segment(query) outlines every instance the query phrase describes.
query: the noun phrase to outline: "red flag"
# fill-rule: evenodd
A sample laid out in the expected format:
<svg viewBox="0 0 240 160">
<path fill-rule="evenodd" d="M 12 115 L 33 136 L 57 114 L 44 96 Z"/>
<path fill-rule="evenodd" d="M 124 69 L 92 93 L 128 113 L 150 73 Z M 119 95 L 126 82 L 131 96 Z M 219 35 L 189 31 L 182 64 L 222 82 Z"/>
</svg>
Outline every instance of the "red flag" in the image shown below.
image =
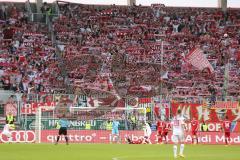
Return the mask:
<svg viewBox="0 0 240 160">
<path fill-rule="evenodd" d="M 193 48 L 195 49 L 192 49 L 186 57 L 186 61 L 193 65 L 195 67 L 200 70 L 202 70 L 206 68 L 210 68 L 209 69 L 211 73 L 215 71 L 214 70 L 212 66 L 208 60 L 204 55 L 202 50 L 198 48 Z"/>
</svg>

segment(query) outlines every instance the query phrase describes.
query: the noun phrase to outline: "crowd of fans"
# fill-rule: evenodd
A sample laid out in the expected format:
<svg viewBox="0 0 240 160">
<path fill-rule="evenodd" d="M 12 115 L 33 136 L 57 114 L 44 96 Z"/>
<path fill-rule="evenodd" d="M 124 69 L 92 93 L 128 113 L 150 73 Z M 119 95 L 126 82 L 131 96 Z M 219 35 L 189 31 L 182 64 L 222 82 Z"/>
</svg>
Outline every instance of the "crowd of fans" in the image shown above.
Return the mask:
<svg viewBox="0 0 240 160">
<path fill-rule="evenodd" d="M 159 5 L 150 7 L 140 6 L 93 6 L 78 4 L 63 3 L 59 4 L 60 12 L 59 18 L 52 21 L 53 29 L 56 36 L 56 50 L 53 46 L 46 27 L 41 24 L 29 22 L 24 18 L 24 13 L 12 11 L 7 20 L 5 14 L 1 14 L 1 44 L 0 49 L 1 53 L 0 72 L 3 88 L 26 93 L 52 92 L 57 89 L 67 87 L 73 88 L 70 92 L 74 93 L 77 88 L 83 90 L 93 90 L 99 93 L 106 92 L 123 97 L 127 95 L 153 96 L 161 93 L 177 97 L 193 97 L 214 95 L 219 96 L 223 95 L 226 66 L 229 67 L 228 85 L 227 90 L 228 96 L 240 97 L 240 69 L 240 29 L 240 13 L 236 10 L 230 8 L 226 14 L 219 9 L 203 8 L 170 8 Z M 208 69 L 198 70 L 185 61 L 185 57 L 193 47 L 199 47 L 203 50 L 205 55 L 214 68 L 213 74 Z M 61 76 L 62 69 L 66 73 L 65 77 Z M 60 58 L 56 56 L 59 50 Z"/>
<path fill-rule="evenodd" d="M 7 9 L 8 13 L 8 18 L 1 16 L 2 19 L 0 25 L 0 42 L 0 65 L 1 87 L 5 90 L 12 90 L 16 92 L 23 93 L 32 94 L 38 93 L 42 94 L 47 93 L 53 93 L 55 86 L 59 86 L 63 84 L 59 76 L 58 61 L 56 55 L 55 48 L 52 47 L 52 42 L 48 33 L 48 29 L 44 24 L 38 23 L 29 22 L 24 10 L 20 8 L 19 10 L 13 5 L 8 5 Z"/>
</svg>

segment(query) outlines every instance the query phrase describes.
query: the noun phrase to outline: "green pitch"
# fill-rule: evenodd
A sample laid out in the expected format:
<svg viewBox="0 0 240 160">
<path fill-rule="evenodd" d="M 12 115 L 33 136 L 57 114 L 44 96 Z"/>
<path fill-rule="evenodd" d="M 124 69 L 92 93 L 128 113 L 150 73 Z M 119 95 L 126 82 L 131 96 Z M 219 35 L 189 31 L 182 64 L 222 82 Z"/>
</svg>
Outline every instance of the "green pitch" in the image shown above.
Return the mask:
<svg viewBox="0 0 240 160">
<path fill-rule="evenodd" d="M 172 145 L 139 145 L 107 144 L 71 144 L 68 146 L 64 144 L 52 145 L 54 144 L 0 144 L 0 159 L 3 160 L 170 160 L 174 159 L 172 151 Z M 223 145 L 185 145 L 185 152 L 184 152 L 186 160 L 240 160 L 240 146 L 230 146 L 226 147 Z"/>
</svg>

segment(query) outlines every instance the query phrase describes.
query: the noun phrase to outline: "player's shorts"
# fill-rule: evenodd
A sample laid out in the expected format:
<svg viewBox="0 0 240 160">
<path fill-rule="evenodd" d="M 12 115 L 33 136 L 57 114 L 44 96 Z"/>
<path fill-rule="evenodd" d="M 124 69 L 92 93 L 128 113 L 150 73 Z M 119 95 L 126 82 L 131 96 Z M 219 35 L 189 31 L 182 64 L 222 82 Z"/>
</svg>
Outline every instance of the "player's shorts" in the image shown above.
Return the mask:
<svg viewBox="0 0 240 160">
<path fill-rule="evenodd" d="M 228 138 L 230 137 L 230 132 L 225 132 L 225 137 L 229 137 Z"/>
<path fill-rule="evenodd" d="M 133 144 L 133 141 L 128 137 L 127 136 L 126 140 L 128 144 Z"/>
<path fill-rule="evenodd" d="M 11 132 L 8 132 L 4 131 L 3 130 L 2 135 L 8 136 L 6 137 L 11 137 L 12 136 Z"/>
<path fill-rule="evenodd" d="M 164 133 L 161 135 L 166 136 L 168 135 L 168 132 L 162 132 Z"/>
<path fill-rule="evenodd" d="M 197 131 L 192 131 L 192 135 L 195 136 L 197 135 Z"/>
<path fill-rule="evenodd" d="M 149 133 L 145 133 L 144 136 L 145 137 L 150 138 L 152 133 L 150 131 Z"/>
<path fill-rule="evenodd" d="M 172 141 L 175 143 L 184 142 L 184 134 L 175 134 L 177 135 L 172 135 Z"/>
<path fill-rule="evenodd" d="M 160 130 L 157 131 L 157 132 L 160 137 L 162 135 L 162 131 Z"/>
<path fill-rule="evenodd" d="M 119 130 L 117 129 L 112 129 L 112 134 L 114 134 L 118 135 L 119 134 Z"/>
<path fill-rule="evenodd" d="M 61 127 L 59 130 L 59 135 L 67 135 L 67 128 L 65 127 Z"/>
</svg>

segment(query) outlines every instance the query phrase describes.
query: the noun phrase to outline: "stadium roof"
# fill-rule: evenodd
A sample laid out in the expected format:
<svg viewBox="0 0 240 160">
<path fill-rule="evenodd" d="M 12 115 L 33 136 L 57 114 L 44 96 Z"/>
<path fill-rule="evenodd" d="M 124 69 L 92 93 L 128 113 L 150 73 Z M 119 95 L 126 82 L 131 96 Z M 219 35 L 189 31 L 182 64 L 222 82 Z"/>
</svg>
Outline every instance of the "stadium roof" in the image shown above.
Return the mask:
<svg viewBox="0 0 240 160">
<path fill-rule="evenodd" d="M 146 5 L 150 5 L 154 3 L 161 3 L 167 5 L 165 6 L 170 6 L 189 7 L 218 7 L 218 0 L 136 0 L 136 4 L 139 5 L 139 4 Z M 108 5 L 112 4 L 121 5 L 127 5 L 127 0 L 86 0 L 64 0 L 66 1 L 75 3 L 92 4 L 99 4 Z M 228 7 L 235 8 L 240 8 L 240 0 L 228 0 Z M 27 0 L 0 0 L 3 1 L 20 2 L 24 2 Z M 45 2 L 53 2 L 57 0 L 55 0 L 42 0 Z M 31 2 L 35 2 L 35 0 L 30 0 Z"/>
</svg>

